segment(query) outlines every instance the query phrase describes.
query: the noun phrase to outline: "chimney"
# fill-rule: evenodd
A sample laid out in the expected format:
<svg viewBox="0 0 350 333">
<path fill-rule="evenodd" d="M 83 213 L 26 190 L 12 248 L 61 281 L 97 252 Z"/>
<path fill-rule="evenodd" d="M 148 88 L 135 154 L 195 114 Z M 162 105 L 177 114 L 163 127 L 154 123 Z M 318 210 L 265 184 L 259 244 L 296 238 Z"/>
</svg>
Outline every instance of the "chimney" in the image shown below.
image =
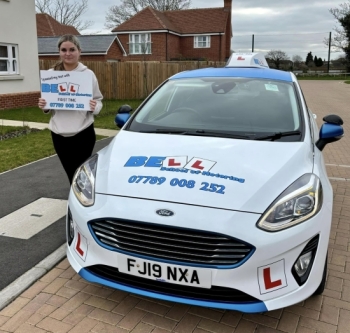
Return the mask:
<svg viewBox="0 0 350 333">
<path fill-rule="evenodd" d="M 232 8 L 232 0 L 224 0 L 224 6 L 225 8 L 228 7 Z"/>
</svg>

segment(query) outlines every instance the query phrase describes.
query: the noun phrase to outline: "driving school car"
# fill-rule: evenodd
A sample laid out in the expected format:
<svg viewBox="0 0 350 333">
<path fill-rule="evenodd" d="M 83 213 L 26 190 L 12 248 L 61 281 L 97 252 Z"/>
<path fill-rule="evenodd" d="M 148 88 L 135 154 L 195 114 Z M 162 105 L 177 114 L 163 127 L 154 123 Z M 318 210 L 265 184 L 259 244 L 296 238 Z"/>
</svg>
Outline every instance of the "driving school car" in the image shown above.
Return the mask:
<svg viewBox="0 0 350 333">
<path fill-rule="evenodd" d="M 178 73 L 161 84 L 140 106 L 132 115 L 130 106 L 121 106 L 115 121 L 122 129 L 109 145 L 85 162 L 76 172 L 69 196 L 67 219 L 67 254 L 71 266 L 86 280 L 106 286 L 149 297 L 207 307 L 237 310 L 244 312 L 262 312 L 284 307 L 300 302 L 312 295 L 322 293 L 325 285 L 327 266 L 327 252 L 332 216 L 332 189 L 326 173 L 322 152 L 325 145 L 341 138 L 343 134 L 341 118 L 335 115 L 325 116 L 321 130 L 317 128 L 315 117 L 308 108 L 296 78 L 292 73 L 269 69 L 263 54 L 232 54 L 225 68 L 209 68 Z"/>
</svg>

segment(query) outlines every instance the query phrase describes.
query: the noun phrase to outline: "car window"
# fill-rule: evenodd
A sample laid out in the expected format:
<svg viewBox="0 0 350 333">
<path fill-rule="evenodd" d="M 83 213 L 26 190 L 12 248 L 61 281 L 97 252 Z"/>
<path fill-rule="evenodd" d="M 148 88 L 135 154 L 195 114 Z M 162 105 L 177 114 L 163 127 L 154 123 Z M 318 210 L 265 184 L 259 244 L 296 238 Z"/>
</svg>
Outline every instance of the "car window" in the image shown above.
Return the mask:
<svg viewBox="0 0 350 333">
<path fill-rule="evenodd" d="M 139 111 L 129 128 L 131 130 L 152 130 L 152 128 L 163 128 L 222 131 L 227 132 L 257 134 L 275 132 L 294 131 L 300 129 L 300 114 L 294 88 L 291 83 L 271 80 L 220 77 L 222 78 L 198 78 L 171 80 L 164 84 Z"/>
</svg>

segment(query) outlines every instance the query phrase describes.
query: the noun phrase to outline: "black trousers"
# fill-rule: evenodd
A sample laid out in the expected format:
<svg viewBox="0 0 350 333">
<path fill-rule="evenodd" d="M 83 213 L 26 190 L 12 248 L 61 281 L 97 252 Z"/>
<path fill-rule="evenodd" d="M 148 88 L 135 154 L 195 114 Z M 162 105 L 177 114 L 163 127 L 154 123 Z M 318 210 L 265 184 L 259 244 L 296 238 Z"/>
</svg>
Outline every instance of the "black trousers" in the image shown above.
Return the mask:
<svg viewBox="0 0 350 333">
<path fill-rule="evenodd" d="M 93 124 L 82 131 L 73 136 L 69 137 L 65 137 L 57 134 L 53 132 L 51 132 L 54 148 L 68 177 L 70 184 L 71 184 L 75 172 L 78 167 L 86 160 L 91 156 L 95 144 L 96 138 L 95 132 Z"/>
</svg>

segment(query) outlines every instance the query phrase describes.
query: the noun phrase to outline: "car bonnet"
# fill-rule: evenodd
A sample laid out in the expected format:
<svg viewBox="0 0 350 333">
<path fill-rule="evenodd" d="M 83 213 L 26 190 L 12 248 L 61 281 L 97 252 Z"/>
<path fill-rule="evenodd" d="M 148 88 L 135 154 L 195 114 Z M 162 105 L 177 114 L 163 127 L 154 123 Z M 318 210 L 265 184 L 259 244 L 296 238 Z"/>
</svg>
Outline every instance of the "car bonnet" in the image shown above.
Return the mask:
<svg viewBox="0 0 350 333">
<path fill-rule="evenodd" d="M 107 148 L 99 153 L 96 181 L 96 193 L 102 194 L 185 204 L 256 213 L 263 213 L 272 202 L 290 185 L 298 178 L 306 173 L 311 173 L 313 168 L 313 159 L 309 144 L 302 142 L 277 142 L 244 140 L 221 138 L 142 133 L 130 132 L 121 130 Z"/>
</svg>

